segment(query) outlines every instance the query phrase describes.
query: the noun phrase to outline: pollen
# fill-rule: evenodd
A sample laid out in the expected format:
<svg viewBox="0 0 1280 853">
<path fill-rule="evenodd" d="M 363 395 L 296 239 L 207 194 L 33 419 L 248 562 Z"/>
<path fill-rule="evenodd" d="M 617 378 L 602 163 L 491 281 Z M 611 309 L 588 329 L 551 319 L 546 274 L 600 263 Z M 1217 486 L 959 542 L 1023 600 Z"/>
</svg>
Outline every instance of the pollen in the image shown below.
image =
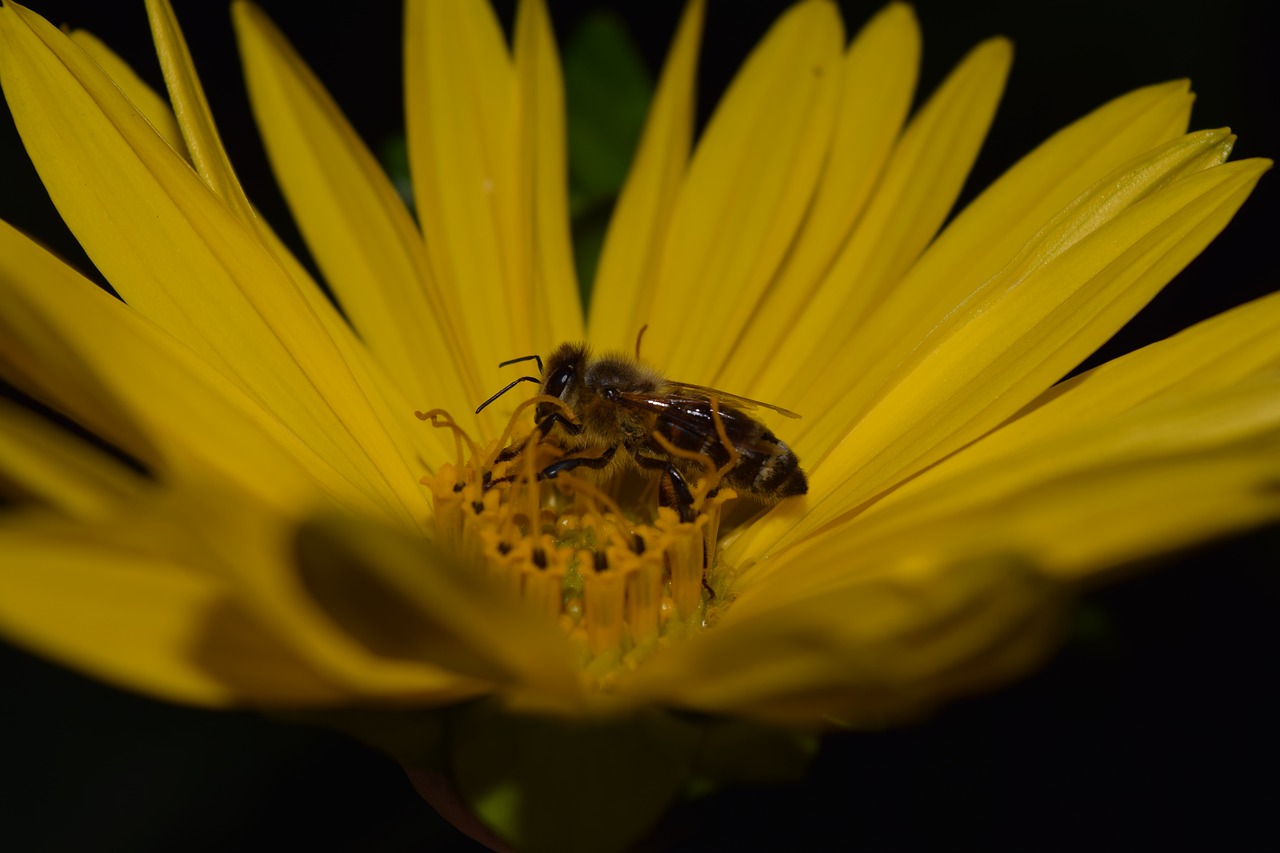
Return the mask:
<svg viewBox="0 0 1280 853">
<path fill-rule="evenodd" d="M 591 479 L 576 472 L 545 476 L 547 467 L 567 457 L 555 442 L 526 425 L 529 407 L 556 399 L 540 395 L 520 405 L 501 437 L 483 447 L 474 442 L 443 409 L 417 414 L 422 421 L 454 433 L 457 458 L 421 480 L 432 494 L 436 541 L 466 566 L 552 623 L 559 625 L 580 649 L 584 673 L 602 687 L 666 643 L 706 627 L 726 600 L 727 571 L 716 562 L 721 515 L 736 493 L 720 485 L 714 462 L 705 459 L 707 475 L 692 486 L 694 517 L 684 521 L 675 509 L 659 505 L 656 487 L 633 472 Z"/>
</svg>

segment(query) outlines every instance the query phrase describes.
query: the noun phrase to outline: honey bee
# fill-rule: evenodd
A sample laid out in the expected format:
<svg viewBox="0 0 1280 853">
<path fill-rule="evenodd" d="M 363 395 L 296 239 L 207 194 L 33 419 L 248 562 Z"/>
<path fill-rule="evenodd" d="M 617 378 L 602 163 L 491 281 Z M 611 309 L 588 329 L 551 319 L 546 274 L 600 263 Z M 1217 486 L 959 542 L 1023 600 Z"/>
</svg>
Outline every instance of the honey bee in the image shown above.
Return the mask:
<svg viewBox="0 0 1280 853">
<path fill-rule="evenodd" d="M 765 407 L 791 419 L 800 416 L 779 407 L 705 387 L 668 379 L 638 359 L 616 354 L 594 357 L 584 344 L 564 343 L 553 351 L 544 364 L 540 356 L 530 355 L 502 362 L 499 367 L 531 360 L 537 363 L 540 375 L 519 377 L 480 405 L 477 413 L 521 382 L 539 382 L 542 394 L 560 399 L 573 418 L 552 403 L 539 403 L 534 411 L 538 430 L 544 437 L 558 429 L 557 439 L 565 455 L 542 470 L 538 479 L 548 479 L 577 468 L 605 469 L 628 464 L 660 475 L 660 503 L 674 508 L 686 522 L 695 517 L 689 483 L 706 469 L 705 458 L 724 472 L 720 483 L 768 503 L 807 493 L 807 479 L 794 452 L 749 412 Z M 523 447 L 512 447 L 498 458 L 512 459 Z M 689 454 L 688 458 L 670 451 L 669 446 Z M 664 447 L 657 435 L 670 444 Z"/>
</svg>

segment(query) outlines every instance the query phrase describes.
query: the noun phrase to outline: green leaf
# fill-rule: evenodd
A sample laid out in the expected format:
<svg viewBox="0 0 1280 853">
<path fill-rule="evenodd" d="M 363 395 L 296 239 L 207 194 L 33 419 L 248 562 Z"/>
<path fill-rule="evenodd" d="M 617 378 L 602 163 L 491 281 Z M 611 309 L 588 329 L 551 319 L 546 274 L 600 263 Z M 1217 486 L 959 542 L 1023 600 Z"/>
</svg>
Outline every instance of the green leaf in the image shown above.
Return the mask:
<svg viewBox="0 0 1280 853">
<path fill-rule="evenodd" d="M 652 98 L 653 82 L 630 35 L 614 13 L 602 10 L 587 15 L 567 42 L 564 55 L 570 195 L 575 262 L 584 305 L 588 304 L 601 247 L 613 204 L 623 184 Z"/>
<path fill-rule="evenodd" d="M 583 207 L 615 196 L 622 185 L 652 97 L 653 83 L 633 41 L 616 15 L 607 11 L 598 11 L 586 16 L 568 41 L 564 55 L 570 173 L 575 220 Z"/>
</svg>

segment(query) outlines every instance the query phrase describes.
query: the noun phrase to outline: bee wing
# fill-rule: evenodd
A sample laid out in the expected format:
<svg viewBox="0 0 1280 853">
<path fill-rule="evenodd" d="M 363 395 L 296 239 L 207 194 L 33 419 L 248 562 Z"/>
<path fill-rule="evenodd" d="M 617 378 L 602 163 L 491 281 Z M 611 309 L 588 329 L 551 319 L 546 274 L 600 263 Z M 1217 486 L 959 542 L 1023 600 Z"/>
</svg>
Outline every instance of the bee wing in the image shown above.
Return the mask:
<svg viewBox="0 0 1280 853">
<path fill-rule="evenodd" d="M 776 405 L 733 394 L 717 389 L 684 382 L 667 381 L 667 387 L 674 390 L 676 395 L 682 397 L 695 397 L 705 399 L 714 399 L 723 404 L 745 411 L 761 408 L 769 409 L 788 418 L 797 419 L 802 418 L 799 414 Z"/>
<path fill-rule="evenodd" d="M 717 390 L 684 385 L 670 383 L 667 388 L 679 389 L 681 393 L 651 392 L 618 392 L 614 398 L 620 405 L 662 416 L 659 429 L 680 448 L 695 450 L 706 445 L 708 438 L 713 445 L 719 446 L 714 412 L 709 397 L 714 396 L 718 403 L 725 402 L 724 407 L 716 406 L 727 437 L 738 452 L 760 457 L 773 457 L 779 452 L 777 439 L 741 409 L 760 404 L 747 400 L 727 395 L 728 401 L 720 400 Z"/>
</svg>

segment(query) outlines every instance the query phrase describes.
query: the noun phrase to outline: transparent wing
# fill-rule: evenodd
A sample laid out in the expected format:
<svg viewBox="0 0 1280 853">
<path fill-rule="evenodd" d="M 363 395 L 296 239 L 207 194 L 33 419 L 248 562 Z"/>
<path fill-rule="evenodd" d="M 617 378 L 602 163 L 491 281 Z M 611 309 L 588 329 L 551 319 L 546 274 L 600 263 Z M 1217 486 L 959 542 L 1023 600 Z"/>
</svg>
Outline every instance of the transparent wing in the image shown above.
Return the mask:
<svg viewBox="0 0 1280 853">
<path fill-rule="evenodd" d="M 694 392 L 691 386 L 673 386 L 681 389 L 681 393 L 645 392 L 617 392 L 614 398 L 619 405 L 657 415 L 656 429 L 681 449 L 709 453 L 715 458 L 720 455 L 716 452 L 722 445 L 715 421 L 717 412 L 727 438 L 737 452 L 762 458 L 775 456 L 780 452 L 777 438 L 742 409 L 760 404 L 727 395 L 722 399 L 714 389 L 707 389 L 709 394 L 704 395 L 701 389 Z M 716 398 L 716 406 L 712 404 L 710 397 Z"/>
<path fill-rule="evenodd" d="M 680 398 L 706 400 L 714 399 L 723 404 L 745 411 L 761 408 L 768 409 L 789 418 L 798 419 L 802 416 L 792 411 L 773 404 L 744 397 L 713 388 L 689 383 L 667 380 L 664 390 L 670 390 L 672 396 Z"/>
</svg>

